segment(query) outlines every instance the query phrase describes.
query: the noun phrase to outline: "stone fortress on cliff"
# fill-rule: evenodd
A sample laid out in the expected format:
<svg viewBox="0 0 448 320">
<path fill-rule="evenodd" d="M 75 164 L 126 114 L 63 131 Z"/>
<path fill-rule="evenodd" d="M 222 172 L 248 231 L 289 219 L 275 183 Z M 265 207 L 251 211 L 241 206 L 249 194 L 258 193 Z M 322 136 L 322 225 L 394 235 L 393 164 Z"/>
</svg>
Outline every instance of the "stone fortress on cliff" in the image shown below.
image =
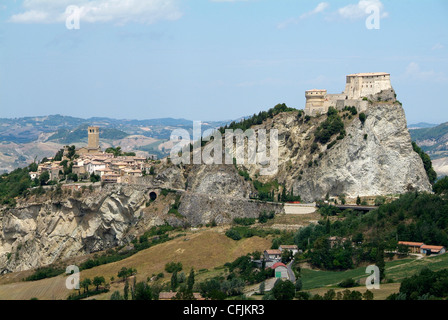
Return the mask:
<svg viewBox="0 0 448 320">
<path fill-rule="evenodd" d="M 305 91 L 306 101 L 305 114 L 311 116 L 327 113 L 329 108 L 333 107 L 339 110 L 343 109 L 347 106 L 355 106 L 359 112 L 367 110 L 369 102 L 373 100 L 373 96 L 378 95 L 377 99 L 394 100 L 396 97 L 394 89 L 392 87 L 389 73 L 383 73 L 361 73 L 348 75 L 346 78 L 346 86 L 344 91 L 340 94 L 328 94 L 326 89 L 316 89 Z"/>
</svg>

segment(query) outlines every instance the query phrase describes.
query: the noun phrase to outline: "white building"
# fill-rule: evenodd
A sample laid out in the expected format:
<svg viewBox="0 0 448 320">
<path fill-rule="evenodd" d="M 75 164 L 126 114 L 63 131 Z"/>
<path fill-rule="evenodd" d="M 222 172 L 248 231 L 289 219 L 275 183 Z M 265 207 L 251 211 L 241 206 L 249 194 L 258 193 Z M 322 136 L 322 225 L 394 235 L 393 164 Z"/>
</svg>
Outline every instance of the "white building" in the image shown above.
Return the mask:
<svg viewBox="0 0 448 320">
<path fill-rule="evenodd" d="M 281 245 L 280 244 L 279 249 L 282 253 L 284 250 L 288 250 L 288 251 L 292 252 L 293 256 L 299 252 L 297 245 Z"/>
<path fill-rule="evenodd" d="M 86 166 L 86 171 L 90 174 L 97 174 L 98 171 L 98 174 L 100 170 L 102 170 L 106 169 L 106 165 L 102 162 L 94 161 L 90 161 Z"/>
</svg>

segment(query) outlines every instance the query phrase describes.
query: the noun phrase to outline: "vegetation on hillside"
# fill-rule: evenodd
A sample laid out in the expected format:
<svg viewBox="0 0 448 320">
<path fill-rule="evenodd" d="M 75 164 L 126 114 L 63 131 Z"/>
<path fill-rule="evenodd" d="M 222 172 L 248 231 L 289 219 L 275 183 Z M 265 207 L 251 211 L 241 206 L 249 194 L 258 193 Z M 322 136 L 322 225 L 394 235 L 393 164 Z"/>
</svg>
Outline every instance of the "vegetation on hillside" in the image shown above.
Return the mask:
<svg viewBox="0 0 448 320">
<path fill-rule="evenodd" d="M 262 111 L 257 114 L 254 114 L 251 118 L 244 119 L 239 122 L 232 121 L 230 124 L 220 128 L 219 130 L 223 135 L 226 129 L 234 129 L 232 130 L 240 129 L 244 131 L 251 128 L 253 126 L 262 124 L 266 119 L 271 118 L 278 114 L 283 112 L 287 112 L 298 111 L 297 109 L 291 108 L 282 103 L 283 104 L 278 104 L 274 107 L 266 111 Z M 303 114 L 303 111 L 299 110 L 299 115 Z"/>
<path fill-rule="evenodd" d="M 321 220 L 318 225 L 310 225 L 298 231 L 295 237 L 295 243 L 301 248 L 307 250 L 303 257 L 317 267 L 330 270 L 342 270 L 352 268 L 364 262 L 384 263 L 384 251 L 395 251 L 397 247 L 397 241 L 412 241 L 435 245 L 448 246 L 448 200 L 442 196 L 424 193 L 408 193 L 391 203 L 383 205 L 377 209 L 366 214 L 357 211 L 347 210 L 339 214 L 340 219 L 334 222 Z M 332 235 L 340 240 L 332 245 L 329 240 Z"/>
<path fill-rule="evenodd" d="M 330 107 L 327 114 L 327 119 L 319 125 L 314 134 L 316 143 L 318 142 L 324 145 L 328 143 L 333 136 L 337 134 L 343 138 L 346 134 L 344 127 L 344 124 L 336 109 L 332 107 Z"/>
<path fill-rule="evenodd" d="M 418 153 L 421 158 L 423 162 L 426 173 L 431 184 L 434 184 L 437 178 L 437 174 L 433 168 L 431 159 L 428 154 L 427 154 L 414 142 L 412 142 L 412 145 L 415 152 Z"/>
<path fill-rule="evenodd" d="M 60 129 L 54 134 L 49 138 L 50 141 L 57 140 L 61 143 L 66 144 L 71 144 L 76 142 L 80 142 L 87 139 L 88 135 L 87 131 L 88 125 L 84 124 L 73 130 L 67 129 Z M 125 138 L 129 135 L 128 134 L 120 130 L 112 128 L 102 128 L 100 133 L 101 139 L 110 140 L 117 140 Z"/>
<path fill-rule="evenodd" d="M 38 186 L 45 185 L 49 178 L 48 173 L 46 175 L 42 175 L 37 179 L 32 180 L 30 177 L 29 172 L 33 172 L 37 171 L 37 164 L 32 162 L 28 167 L 24 168 L 19 168 L 9 173 L 2 174 L 0 177 L 0 203 L 3 205 L 8 205 L 14 207 L 16 202 L 15 198 L 27 194 L 29 188 Z"/>
<path fill-rule="evenodd" d="M 420 271 L 421 272 L 403 280 L 400 286 L 400 291 L 388 297 L 388 300 L 431 300 L 444 298 L 448 297 L 448 270 L 446 269 L 434 272 L 427 268 Z"/>
</svg>

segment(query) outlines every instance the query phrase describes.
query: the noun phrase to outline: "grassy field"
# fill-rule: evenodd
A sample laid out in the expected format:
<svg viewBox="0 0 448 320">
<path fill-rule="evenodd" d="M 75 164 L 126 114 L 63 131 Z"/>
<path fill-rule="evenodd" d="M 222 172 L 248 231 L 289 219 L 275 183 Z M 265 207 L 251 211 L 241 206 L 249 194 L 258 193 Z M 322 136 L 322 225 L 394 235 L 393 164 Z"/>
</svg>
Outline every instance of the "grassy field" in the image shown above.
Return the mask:
<svg viewBox="0 0 448 320">
<path fill-rule="evenodd" d="M 136 281 L 144 281 L 149 277 L 159 273 L 164 273 L 164 281 L 169 281 L 170 277 L 164 270 L 165 264 L 173 261 L 182 263 L 184 271 L 187 275 L 192 267 L 196 272 L 196 283 L 216 276 L 225 275 L 224 264 L 253 251 L 263 251 L 271 247 L 271 238 L 254 237 L 236 241 L 232 240 L 224 235 L 225 228 L 218 227 L 211 229 L 207 228 L 186 232 L 174 239 L 139 252 L 127 259 L 86 270 L 81 272 L 81 279 L 88 278 L 92 279 L 96 276 L 104 276 L 111 287 L 110 292 L 93 298 L 98 299 L 109 299 L 111 294 L 117 290 L 123 291 L 123 283 L 117 279 L 117 272 L 124 267 L 137 269 Z M 33 282 L 26 282 L 20 281 L 32 271 L 8 274 L 0 277 L 0 299 L 18 299 L 26 300 L 35 297 L 42 299 L 66 299 L 71 292 L 65 288 L 65 275 Z M 386 262 L 386 278 L 392 280 L 393 283 L 382 284 L 380 290 L 374 290 L 375 299 L 384 299 L 391 294 L 399 291 L 400 283 L 404 278 L 419 272 L 422 268 L 427 267 L 435 271 L 448 268 L 448 253 L 441 256 L 418 258 L 412 257 Z M 367 276 L 365 267 L 339 272 L 317 270 L 303 267 L 302 274 L 303 290 L 322 295 L 331 288 L 340 291 L 345 289 L 338 288 L 337 284 L 346 279 L 351 278 L 360 282 L 361 286 L 350 289 L 362 292 L 366 290 L 363 284 Z M 286 224 L 299 224 L 298 218 L 279 217 L 279 220 L 271 222 Z M 76 260 L 69 264 L 77 264 Z"/>
<path fill-rule="evenodd" d="M 172 261 L 182 263 L 184 272 L 188 274 L 191 268 L 202 270 L 195 279 L 199 281 L 223 272 L 219 267 L 223 266 L 226 262 L 230 262 L 241 256 L 254 251 L 263 251 L 271 246 L 271 240 L 254 237 L 237 241 L 231 240 L 218 230 L 211 229 L 187 234 L 183 236 L 139 252 L 124 260 L 81 271 L 81 279 L 88 278 L 92 279 L 96 276 L 104 276 L 108 283 L 113 276 L 117 280 L 117 273 L 122 267 L 133 268 L 137 269 L 137 281 L 146 281 L 147 277 L 163 272 L 169 277 L 164 270 L 165 264 Z M 32 282 L 19 282 L 0 285 L 0 299 L 28 299 L 35 297 L 42 299 L 65 299 L 70 293 L 65 287 L 65 276 L 58 277 Z M 122 288 L 122 282 L 113 282 L 109 293 L 97 298 L 108 298 L 113 291 Z"/>
<path fill-rule="evenodd" d="M 400 283 L 404 278 L 409 277 L 419 272 L 426 267 L 434 271 L 448 268 L 448 254 L 439 256 L 427 257 L 419 259 L 413 257 L 386 262 L 386 279 L 393 280 L 393 283 L 381 284 L 381 289 L 377 290 L 373 290 L 376 299 L 384 299 L 391 294 L 399 291 Z M 313 294 L 317 293 L 322 295 L 330 289 L 333 288 L 336 292 L 345 290 L 337 287 L 337 284 L 346 279 L 350 278 L 360 281 L 361 286 L 350 289 L 359 291 L 362 293 L 367 290 L 363 285 L 367 276 L 365 266 L 350 270 L 337 272 L 331 271 L 322 271 L 303 268 L 302 273 L 303 290 L 308 291 Z"/>
</svg>

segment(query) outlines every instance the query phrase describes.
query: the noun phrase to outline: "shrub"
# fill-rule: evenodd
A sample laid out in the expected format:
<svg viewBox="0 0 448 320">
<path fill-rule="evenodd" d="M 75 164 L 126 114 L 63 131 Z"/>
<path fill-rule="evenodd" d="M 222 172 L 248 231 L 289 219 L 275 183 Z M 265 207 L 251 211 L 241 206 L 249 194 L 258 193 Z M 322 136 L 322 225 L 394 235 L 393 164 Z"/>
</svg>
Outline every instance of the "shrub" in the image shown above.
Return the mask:
<svg viewBox="0 0 448 320">
<path fill-rule="evenodd" d="M 240 225 L 247 226 L 255 224 L 255 218 L 234 218 L 233 221 L 236 224 Z"/>
<path fill-rule="evenodd" d="M 239 232 L 232 228 L 232 229 L 229 230 L 224 234 L 228 237 L 232 239 L 237 241 L 241 239 L 242 238 Z"/>
<path fill-rule="evenodd" d="M 169 273 L 180 272 L 182 270 L 183 266 L 181 262 L 176 263 L 174 262 L 170 262 L 165 265 L 165 271 Z"/>
<path fill-rule="evenodd" d="M 350 278 L 348 279 L 346 279 L 339 283 L 338 286 L 342 288 L 351 288 L 357 286 L 357 285 L 356 281 Z"/>
<path fill-rule="evenodd" d="M 364 126 L 365 120 L 366 122 L 367 117 L 365 113 L 360 113 L 359 115 L 359 119 Z"/>
<path fill-rule="evenodd" d="M 272 212 L 268 213 L 266 211 L 262 211 L 264 212 L 261 212 L 258 218 L 259 223 L 265 223 L 269 220 L 273 219 L 275 216 L 275 212 L 271 211 Z"/>
</svg>

